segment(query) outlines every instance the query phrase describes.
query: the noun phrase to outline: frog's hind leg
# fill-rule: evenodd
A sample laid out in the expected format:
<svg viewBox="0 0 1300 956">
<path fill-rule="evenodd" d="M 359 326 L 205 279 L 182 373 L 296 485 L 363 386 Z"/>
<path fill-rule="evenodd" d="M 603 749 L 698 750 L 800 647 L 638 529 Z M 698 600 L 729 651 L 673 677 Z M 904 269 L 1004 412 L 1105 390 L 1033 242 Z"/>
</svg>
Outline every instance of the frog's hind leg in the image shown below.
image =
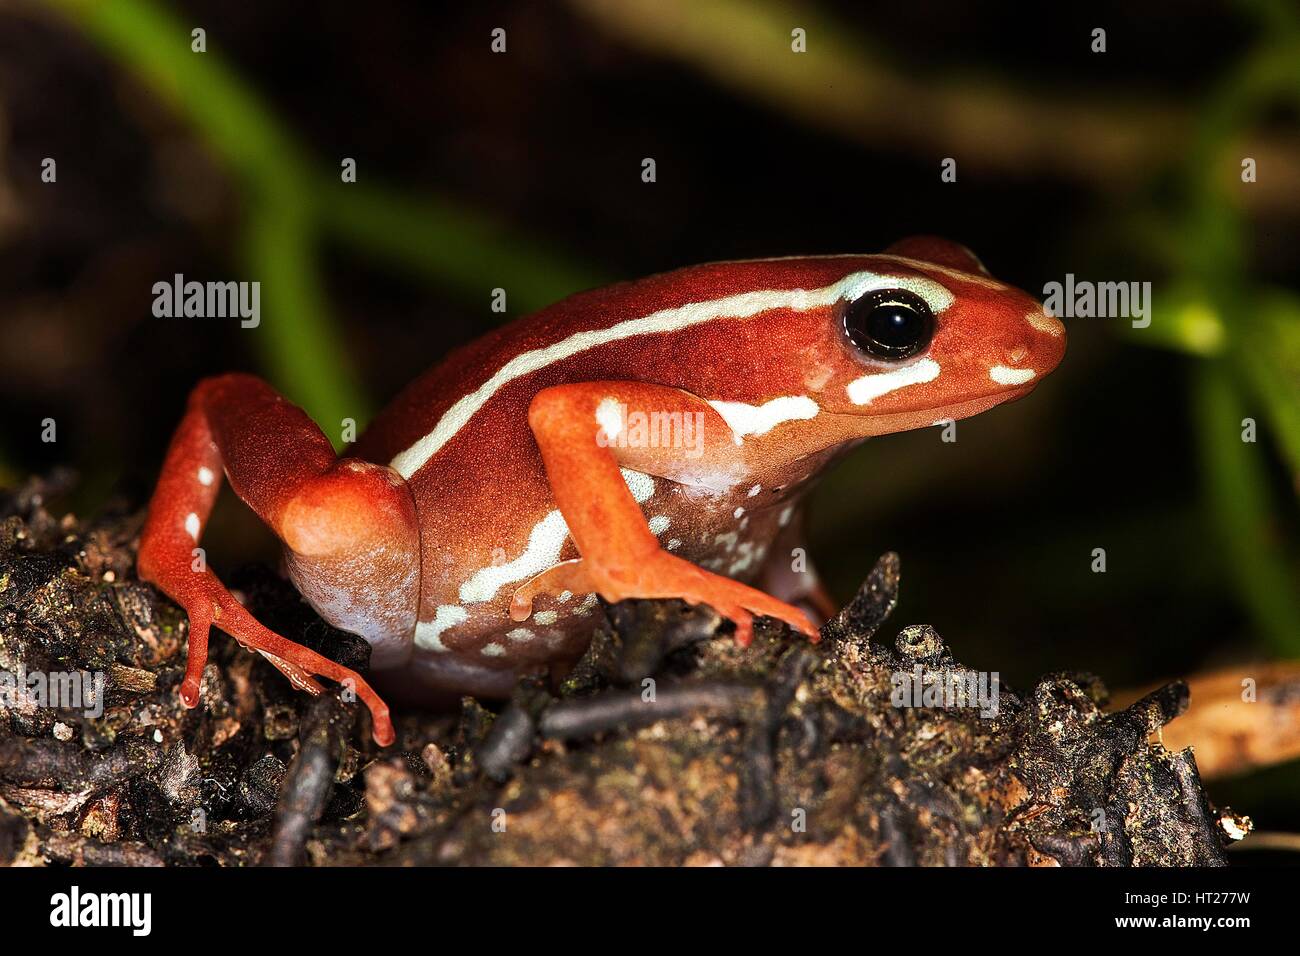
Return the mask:
<svg viewBox="0 0 1300 956">
<path fill-rule="evenodd" d="M 210 571 L 198 543 L 225 472 L 234 491 L 279 535 L 289 549 L 289 564 L 296 581 L 330 582 L 347 573 L 360 574 L 349 594 L 337 593 L 340 605 L 364 609 L 366 592 L 388 601 L 386 614 L 368 622 L 375 634 L 350 626 L 374 642 L 387 636 L 397 641 L 414 626 L 419 583 L 418 529 L 411 495 L 400 478 L 382 466 L 336 457 L 329 442 L 308 416 L 256 377 L 228 375 L 202 381 L 191 394 L 188 407 L 169 448 L 141 537 L 138 561 L 139 577 L 156 585 L 185 608 L 190 620 L 189 655 L 180 694 L 186 706 L 196 706 L 206 659 L 209 628 L 214 625 L 265 656 L 302 689 L 320 693 L 316 675 L 350 686 L 371 710 L 375 740 L 385 746 L 395 738 L 386 705 L 359 674 L 265 628 L 250 615 Z M 302 589 L 317 606 L 327 595 Z M 372 561 L 368 568 L 356 566 L 359 555 Z"/>
</svg>

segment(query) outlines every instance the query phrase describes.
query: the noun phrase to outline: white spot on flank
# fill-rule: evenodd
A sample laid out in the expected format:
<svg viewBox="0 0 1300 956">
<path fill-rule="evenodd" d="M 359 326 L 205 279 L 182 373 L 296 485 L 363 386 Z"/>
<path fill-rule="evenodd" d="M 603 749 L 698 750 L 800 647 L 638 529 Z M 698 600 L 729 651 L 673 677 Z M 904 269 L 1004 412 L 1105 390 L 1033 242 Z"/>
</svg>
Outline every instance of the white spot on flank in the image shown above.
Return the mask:
<svg viewBox="0 0 1300 956">
<path fill-rule="evenodd" d="M 533 618 L 535 622 L 542 625 L 550 625 L 556 623 L 558 616 L 558 612 L 554 610 L 545 610 L 534 613 Z"/>
<path fill-rule="evenodd" d="M 1023 384 L 1033 379 L 1037 373 L 1032 369 L 1028 368 L 1018 369 L 1000 365 L 990 367 L 989 376 L 996 384 L 1011 385 Z"/>
<path fill-rule="evenodd" d="M 556 599 L 557 602 L 563 604 L 570 600 L 573 596 L 572 591 L 565 590 L 560 593 Z"/>
<path fill-rule="evenodd" d="M 737 507 L 733 513 L 733 517 L 737 519 L 741 518 L 745 511 L 744 507 Z"/>
<path fill-rule="evenodd" d="M 746 435 L 763 435 L 778 425 L 788 421 L 813 419 L 819 413 L 820 407 L 814 400 L 806 396 L 785 396 L 772 399 L 760 406 L 740 402 L 714 401 L 708 402 L 726 422 L 732 431 L 735 444 L 740 445 Z"/>
<path fill-rule="evenodd" d="M 732 563 L 727 572 L 729 576 L 736 576 L 748 570 L 764 557 L 765 549 L 752 542 L 742 542 L 739 547 L 739 557 Z"/>
<path fill-rule="evenodd" d="M 748 493 L 748 497 L 755 497 L 760 493 L 761 489 L 761 485 L 756 484 L 750 489 Z"/>
<path fill-rule="evenodd" d="M 936 314 L 950 306 L 955 296 L 939 282 L 926 278 L 862 271 L 847 275 L 831 285 L 812 290 L 796 289 L 761 290 L 665 309 L 604 328 L 577 332 L 555 343 L 515 355 L 475 390 L 463 396 L 444 413 L 431 431 L 394 457 L 390 465 L 407 480 L 448 443 L 489 400 L 508 383 L 589 349 L 628 338 L 670 332 L 722 318 L 745 319 L 777 308 L 802 312 L 834 304 L 841 299 L 854 300 L 871 291 L 887 288 L 902 288 L 919 295 Z M 910 260 L 903 260 L 908 267 L 918 267 Z M 961 275 L 963 281 L 976 281 L 971 277 Z"/>
<path fill-rule="evenodd" d="M 198 469 L 197 476 L 200 483 L 205 486 L 212 486 L 214 479 L 214 472 L 206 466 L 202 466 Z"/>
<path fill-rule="evenodd" d="M 794 512 L 793 506 L 788 506 L 781 511 L 778 518 L 779 527 L 785 528 L 789 523 Z"/>
<path fill-rule="evenodd" d="M 594 610 L 597 604 L 597 596 L 594 592 L 586 596 L 582 603 L 575 608 L 573 614 L 580 616 L 587 616 Z"/>
<path fill-rule="evenodd" d="M 507 650 L 500 644 L 494 642 L 486 645 L 480 650 L 483 656 L 495 657 L 504 656 Z"/>
<path fill-rule="evenodd" d="M 652 498 L 655 492 L 655 482 L 651 476 L 630 469 L 622 468 L 620 470 L 625 482 L 632 494 L 634 499 L 639 503 L 643 503 Z"/>
<path fill-rule="evenodd" d="M 606 441 L 610 443 L 614 442 L 623 429 L 622 410 L 620 402 L 612 397 L 605 397 L 598 405 L 595 413 L 595 417 L 605 436 Z"/>
<path fill-rule="evenodd" d="M 446 605 L 437 607 L 433 621 L 417 621 L 414 639 L 414 644 L 423 649 L 438 652 L 446 652 L 450 650 L 441 642 L 441 634 L 450 628 L 465 621 L 469 615 L 465 609 L 457 605 Z"/>
<path fill-rule="evenodd" d="M 533 640 L 536 636 L 534 632 L 526 628 L 521 627 L 509 631 L 506 636 L 512 641 L 519 643 L 524 643 Z M 533 616 L 538 619 L 540 623 L 551 623 L 554 621 L 544 622 L 540 621 L 541 613 L 548 613 L 554 618 L 554 612 L 542 612 Z"/>
<path fill-rule="evenodd" d="M 673 538 L 668 541 L 666 545 L 666 550 L 670 551 L 674 551 L 681 547 L 682 541 L 676 538 Z"/>
<path fill-rule="evenodd" d="M 657 536 L 667 530 L 671 523 L 671 519 L 665 515 L 658 515 L 649 520 L 648 525 L 651 532 Z"/>
<path fill-rule="evenodd" d="M 859 405 L 867 404 L 877 398 L 902 388 L 929 382 L 940 376 L 940 365 L 932 359 L 926 358 L 910 365 L 885 372 L 867 374 L 849 383 L 847 387 L 848 396 L 853 403 Z"/>
<path fill-rule="evenodd" d="M 184 520 L 184 528 L 194 541 L 198 541 L 200 530 L 200 520 L 196 513 L 189 513 Z"/>
</svg>

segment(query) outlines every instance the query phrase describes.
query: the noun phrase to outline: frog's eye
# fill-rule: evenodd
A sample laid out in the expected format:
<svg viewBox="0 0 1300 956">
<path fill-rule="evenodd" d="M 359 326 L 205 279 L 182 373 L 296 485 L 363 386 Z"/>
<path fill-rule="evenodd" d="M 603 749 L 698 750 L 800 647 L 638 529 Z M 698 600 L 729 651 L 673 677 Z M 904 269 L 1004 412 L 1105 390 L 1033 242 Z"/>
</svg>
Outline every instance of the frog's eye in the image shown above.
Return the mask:
<svg viewBox="0 0 1300 956">
<path fill-rule="evenodd" d="M 855 347 L 870 357 L 887 361 L 897 361 L 908 358 L 922 351 L 930 343 L 935 327 L 934 316 L 927 304 L 916 294 L 903 290 L 876 290 L 846 304 L 842 314 L 846 334 Z"/>
</svg>

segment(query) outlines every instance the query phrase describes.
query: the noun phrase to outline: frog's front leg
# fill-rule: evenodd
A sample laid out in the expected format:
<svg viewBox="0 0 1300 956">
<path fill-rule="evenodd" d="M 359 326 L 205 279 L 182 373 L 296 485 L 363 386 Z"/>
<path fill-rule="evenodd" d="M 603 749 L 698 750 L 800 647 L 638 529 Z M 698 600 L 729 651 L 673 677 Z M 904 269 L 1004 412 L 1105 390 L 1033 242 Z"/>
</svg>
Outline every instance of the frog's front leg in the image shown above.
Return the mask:
<svg viewBox="0 0 1300 956">
<path fill-rule="evenodd" d="M 619 381 L 574 383 L 543 389 L 530 404 L 529 421 L 539 446 L 554 499 L 565 520 L 581 559 L 559 565 L 520 588 L 511 604 L 511 617 L 526 620 L 537 593 L 595 591 L 611 603 L 630 598 L 680 598 L 692 604 L 707 604 L 735 623 L 737 641 L 746 646 L 752 637 L 752 614 L 777 618 L 816 641 L 818 632 L 805 613 L 763 592 L 697 566 L 662 549 L 621 474 L 620 466 L 676 480 L 722 472 L 741 464 L 731 428 L 707 402 L 680 390 L 648 383 Z M 663 436 L 662 422 L 682 423 L 681 434 L 699 438 L 696 447 L 635 439 L 632 433 L 637 424 L 651 423 L 641 434 Z"/>
<path fill-rule="evenodd" d="M 382 590 L 390 604 L 403 604 L 370 621 L 370 634 L 362 623 L 341 622 L 377 643 L 399 639 L 402 628 L 413 629 L 418 587 L 418 535 L 413 501 L 402 480 L 387 468 L 351 459 L 337 459 L 328 440 L 302 410 L 287 402 L 265 383 L 248 375 L 228 375 L 202 381 L 191 394 L 188 408 L 172 440 L 141 537 L 138 564 L 141 579 L 152 582 L 185 608 L 190 620 L 189 655 L 180 694 L 187 707 L 197 705 L 211 624 L 262 654 L 303 690 L 320 693 L 314 674 L 351 686 L 372 712 L 374 739 L 383 746 L 395 739 L 387 707 L 359 674 L 265 628 L 246 611 L 207 567 L 196 547 L 219 489 L 223 469 L 235 492 L 284 540 L 296 578 L 317 584 L 316 593 L 303 589 L 319 608 L 332 587 L 340 605 L 356 606 L 340 589 Z"/>
</svg>

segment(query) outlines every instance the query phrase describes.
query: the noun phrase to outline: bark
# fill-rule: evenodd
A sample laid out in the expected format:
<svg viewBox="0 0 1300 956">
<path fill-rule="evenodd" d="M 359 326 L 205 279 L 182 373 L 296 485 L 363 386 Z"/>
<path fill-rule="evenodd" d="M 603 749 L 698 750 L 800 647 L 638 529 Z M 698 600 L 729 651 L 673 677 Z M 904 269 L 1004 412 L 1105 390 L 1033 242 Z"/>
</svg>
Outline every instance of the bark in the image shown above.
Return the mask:
<svg viewBox="0 0 1300 956">
<path fill-rule="evenodd" d="M 91 672 L 106 677 L 102 715 L 8 700 L 0 710 L 0 862 L 111 865 L 393 864 L 1078 865 L 1221 865 L 1226 844 L 1249 830 L 1249 819 L 1208 804 L 1190 750 L 1170 751 L 1158 740 L 1160 729 L 1187 708 L 1187 686 L 1170 683 L 1109 714 L 1101 681 L 1085 674 L 1049 674 L 1023 694 L 1000 686 L 996 707 L 898 705 L 896 686 L 917 677 L 964 686 L 988 678 L 962 666 L 933 628 L 912 625 L 887 642 L 877 637 L 897 602 L 898 556 L 882 556 L 858 594 L 813 645 L 770 622 L 759 622 L 752 647 L 739 649 L 715 613 L 676 602 L 630 601 L 606 609 L 587 656 L 558 689 L 527 680 L 506 705 L 464 700 L 457 714 L 402 714 L 395 747 L 377 752 L 354 705 L 295 693 L 272 666 L 217 635 L 199 708 L 185 710 L 176 695 L 184 664 L 186 621 L 177 607 L 133 575 L 139 512 L 114 510 L 89 521 L 53 517 L 44 505 L 59 483 L 42 479 L 0 500 L 0 669 L 13 674 Z M 290 586 L 268 571 L 252 570 L 230 581 L 264 623 L 337 659 L 365 666 L 365 642 L 324 625 Z"/>
</svg>

